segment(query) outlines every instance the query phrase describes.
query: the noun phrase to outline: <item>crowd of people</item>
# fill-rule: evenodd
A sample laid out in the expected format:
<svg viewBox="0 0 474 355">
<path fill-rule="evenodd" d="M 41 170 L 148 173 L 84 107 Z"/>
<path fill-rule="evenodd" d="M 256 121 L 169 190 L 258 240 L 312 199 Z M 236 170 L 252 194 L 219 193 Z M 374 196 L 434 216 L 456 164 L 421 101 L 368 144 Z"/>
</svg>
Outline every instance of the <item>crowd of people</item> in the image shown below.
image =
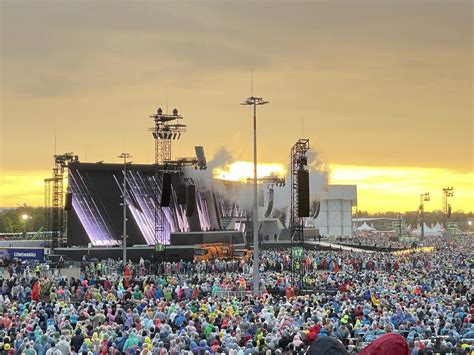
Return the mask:
<svg viewBox="0 0 474 355">
<path fill-rule="evenodd" d="M 176 262 L 151 263 L 144 259 L 124 266 L 118 261 L 110 260 L 83 262 L 79 277 L 64 277 L 59 273 L 49 272 L 43 265 L 29 265 L 15 264 L 4 270 L 0 291 L 0 353 L 33 355 L 98 354 L 304 354 L 314 341 L 327 337 L 336 339 L 348 353 L 357 353 L 386 333 L 400 334 L 408 344 L 412 354 L 447 353 L 470 353 L 474 335 L 474 306 L 472 276 L 473 257 L 471 237 L 452 239 L 432 238 L 424 242 L 435 247 L 434 251 L 403 254 L 335 250 L 331 251 L 305 251 L 303 258 L 293 265 L 290 249 L 275 249 L 263 250 L 260 257 L 260 294 L 253 297 L 252 264 L 229 260 L 218 260 L 196 263 L 182 261 Z"/>
</svg>

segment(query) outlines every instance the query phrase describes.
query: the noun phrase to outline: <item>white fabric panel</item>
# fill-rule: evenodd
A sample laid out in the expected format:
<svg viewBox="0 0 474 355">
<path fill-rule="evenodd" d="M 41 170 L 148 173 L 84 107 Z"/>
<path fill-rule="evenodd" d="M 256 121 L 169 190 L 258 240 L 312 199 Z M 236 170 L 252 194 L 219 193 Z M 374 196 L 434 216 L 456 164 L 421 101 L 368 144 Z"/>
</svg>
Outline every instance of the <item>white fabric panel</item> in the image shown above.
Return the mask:
<svg viewBox="0 0 474 355">
<path fill-rule="evenodd" d="M 352 214 L 349 210 L 349 212 L 343 212 L 342 215 L 342 224 L 345 226 L 351 226 L 352 222 Z"/>
<path fill-rule="evenodd" d="M 347 212 L 351 212 L 352 210 L 352 205 L 351 201 L 347 200 L 343 200 L 342 202 L 343 206 L 343 211 Z"/>
<path fill-rule="evenodd" d="M 343 200 L 328 200 L 328 204 L 329 212 L 336 212 L 341 211 L 341 201 Z"/>
<path fill-rule="evenodd" d="M 329 236 L 341 236 L 341 227 L 339 226 L 335 227 L 337 226 L 333 226 L 329 227 Z"/>
<path fill-rule="evenodd" d="M 260 233 L 264 237 L 268 236 L 270 240 L 273 240 L 275 233 L 277 236 L 277 238 L 280 234 L 281 230 L 278 225 L 277 221 L 263 221 L 265 222 L 261 222 L 261 226 Z"/>
<path fill-rule="evenodd" d="M 328 230 L 328 228 L 326 227 L 320 227 L 319 230 L 320 230 L 320 234 L 324 236 L 328 236 L 329 235 Z"/>
<path fill-rule="evenodd" d="M 328 222 L 329 226 L 340 226 L 341 224 L 341 217 L 340 212 L 329 212 L 329 218 Z"/>
<path fill-rule="evenodd" d="M 346 237 L 351 236 L 352 230 L 352 208 L 357 204 L 357 187 L 354 185 L 329 185 L 326 191 L 321 192 L 321 199 L 320 214 L 313 222 L 315 227 L 319 228 L 321 234 L 329 237 L 342 236 Z"/>
</svg>

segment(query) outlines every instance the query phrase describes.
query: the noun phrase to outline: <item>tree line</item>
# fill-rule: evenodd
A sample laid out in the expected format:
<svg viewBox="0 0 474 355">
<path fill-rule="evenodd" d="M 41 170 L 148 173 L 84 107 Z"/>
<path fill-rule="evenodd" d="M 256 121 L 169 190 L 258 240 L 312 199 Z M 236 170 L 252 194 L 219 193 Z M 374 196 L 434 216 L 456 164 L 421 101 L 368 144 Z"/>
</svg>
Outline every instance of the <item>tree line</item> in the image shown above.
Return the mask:
<svg viewBox="0 0 474 355">
<path fill-rule="evenodd" d="M 45 220 L 45 207 L 33 207 L 25 204 L 14 209 L 5 210 L 0 212 L 0 233 L 17 233 L 26 231 L 27 232 L 36 232 L 42 227 L 46 228 L 47 224 Z M 27 216 L 24 219 L 23 216 Z"/>
</svg>

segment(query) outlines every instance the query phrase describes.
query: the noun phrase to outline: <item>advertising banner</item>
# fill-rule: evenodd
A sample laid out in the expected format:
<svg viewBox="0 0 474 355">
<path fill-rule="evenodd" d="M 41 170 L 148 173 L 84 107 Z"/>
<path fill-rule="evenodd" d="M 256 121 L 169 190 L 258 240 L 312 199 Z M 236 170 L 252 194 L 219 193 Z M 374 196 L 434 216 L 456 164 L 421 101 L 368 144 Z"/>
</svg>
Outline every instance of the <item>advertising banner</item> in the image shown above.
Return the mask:
<svg viewBox="0 0 474 355">
<path fill-rule="evenodd" d="M 29 260 L 44 261 L 44 249 L 18 249 L 9 248 L 0 250 L 0 258 L 16 259 L 21 261 L 25 260 Z"/>
</svg>

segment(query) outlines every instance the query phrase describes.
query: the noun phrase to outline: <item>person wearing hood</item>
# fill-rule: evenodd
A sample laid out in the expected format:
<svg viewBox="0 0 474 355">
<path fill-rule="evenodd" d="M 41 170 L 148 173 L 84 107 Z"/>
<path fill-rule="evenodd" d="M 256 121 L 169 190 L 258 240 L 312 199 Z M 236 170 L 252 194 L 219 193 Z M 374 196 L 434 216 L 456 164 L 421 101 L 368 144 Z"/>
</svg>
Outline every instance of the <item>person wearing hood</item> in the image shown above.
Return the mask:
<svg viewBox="0 0 474 355">
<path fill-rule="evenodd" d="M 64 355 L 61 351 L 56 345 L 53 341 L 51 344 L 51 347 L 46 351 L 45 355 Z"/>
<path fill-rule="evenodd" d="M 70 346 L 77 352 L 80 350 L 84 341 L 84 338 L 80 329 L 78 329 L 80 328 L 76 329 L 75 334 L 71 339 Z"/>
<path fill-rule="evenodd" d="M 300 347 L 305 343 L 301 340 L 300 335 L 296 334 L 293 339 L 292 343 L 290 344 L 293 344 L 294 349 L 296 349 Z"/>
<path fill-rule="evenodd" d="M 324 337 L 319 337 L 319 335 L 317 339 L 311 345 L 306 354 L 309 355 L 348 355 L 347 350 L 341 342 L 335 338 L 326 336 Z"/>
<path fill-rule="evenodd" d="M 132 331 L 129 336 L 127 340 L 125 342 L 123 346 L 122 351 L 125 352 L 128 350 L 138 346 L 138 340 L 135 336 L 135 333 Z"/>
<path fill-rule="evenodd" d="M 57 344 L 57 348 L 64 354 L 69 354 L 71 353 L 71 349 L 70 345 L 66 339 L 67 338 L 63 335 L 61 335 L 60 338 L 59 342 Z"/>
</svg>

